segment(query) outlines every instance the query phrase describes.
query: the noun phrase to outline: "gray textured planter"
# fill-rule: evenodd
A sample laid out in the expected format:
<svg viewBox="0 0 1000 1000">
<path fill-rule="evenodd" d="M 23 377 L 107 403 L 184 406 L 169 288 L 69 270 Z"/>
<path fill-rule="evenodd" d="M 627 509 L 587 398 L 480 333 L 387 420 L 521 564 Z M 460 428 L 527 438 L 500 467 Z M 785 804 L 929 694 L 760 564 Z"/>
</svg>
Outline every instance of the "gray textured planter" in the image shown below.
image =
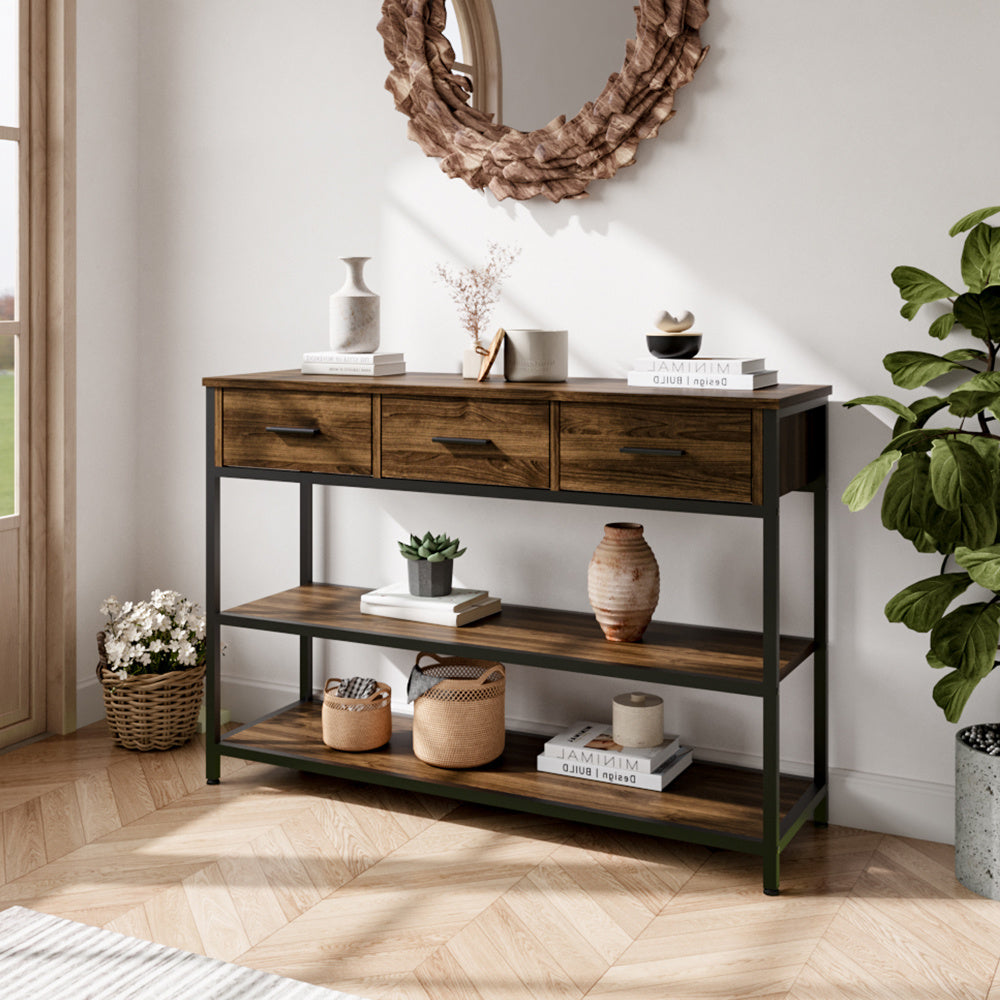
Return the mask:
<svg viewBox="0 0 1000 1000">
<path fill-rule="evenodd" d="M 409 587 L 410 593 L 416 596 L 438 597 L 450 594 L 452 589 L 452 575 L 454 560 L 448 559 L 438 562 L 430 562 L 424 558 L 419 560 L 408 560 Z"/>
<path fill-rule="evenodd" d="M 1000 756 L 993 756 L 968 746 L 961 738 L 964 729 L 956 733 L 955 830 L 955 870 L 957 879 L 967 888 L 987 898 L 1000 900 Z"/>
</svg>

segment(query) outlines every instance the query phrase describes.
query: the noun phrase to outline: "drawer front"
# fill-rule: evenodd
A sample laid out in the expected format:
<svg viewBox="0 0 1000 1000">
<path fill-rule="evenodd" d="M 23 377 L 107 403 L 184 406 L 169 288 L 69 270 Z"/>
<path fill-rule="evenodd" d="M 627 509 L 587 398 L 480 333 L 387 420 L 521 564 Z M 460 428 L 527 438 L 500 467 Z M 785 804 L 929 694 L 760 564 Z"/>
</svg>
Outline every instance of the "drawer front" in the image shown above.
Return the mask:
<svg viewBox="0 0 1000 1000">
<path fill-rule="evenodd" d="M 545 489 L 549 488 L 549 407 L 547 403 L 531 403 L 441 399 L 391 398 L 382 399 L 381 424 L 381 473 L 384 478 L 393 478 Z"/>
<path fill-rule="evenodd" d="M 563 404 L 560 408 L 560 490 L 600 492 L 683 499 L 740 502 L 752 502 L 752 415 L 744 411 L 620 404 Z"/>
<path fill-rule="evenodd" d="M 342 396 L 313 393 L 225 389 L 222 402 L 222 464 L 228 466 L 257 467 L 322 473 L 370 475 L 372 471 L 372 404 L 369 396 Z"/>
</svg>

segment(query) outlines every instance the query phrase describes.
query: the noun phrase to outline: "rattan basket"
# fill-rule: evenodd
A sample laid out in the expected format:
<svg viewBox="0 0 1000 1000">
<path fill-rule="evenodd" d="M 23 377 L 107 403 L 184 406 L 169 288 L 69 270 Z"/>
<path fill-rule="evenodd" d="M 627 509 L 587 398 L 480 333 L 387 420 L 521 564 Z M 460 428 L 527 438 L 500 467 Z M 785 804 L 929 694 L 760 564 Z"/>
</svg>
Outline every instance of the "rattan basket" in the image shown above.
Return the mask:
<svg viewBox="0 0 1000 1000">
<path fill-rule="evenodd" d="M 367 698 L 352 698 L 338 697 L 335 693 L 341 682 L 341 678 L 330 678 L 325 685 L 321 717 L 323 742 L 332 749 L 357 752 L 374 749 L 383 745 L 389 741 L 392 729 L 390 704 L 391 690 L 388 685 L 378 681 L 376 693 Z"/>
<path fill-rule="evenodd" d="M 137 675 L 123 680 L 108 668 L 104 645 L 104 632 L 99 632 L 98 637 L 99 662 L 97 666 L 97 676 L 101 685 L 108 724 L 115 743 L 127 749 L 142 750 L 165 750 L 186 743 L 197 731 L 199 714 L 203 699 L 204 664 L 163 674 Z"/>
<path fill-rule="evenodd" d="M 491 762 L 503 752 L 505 744 L 505 668 L 500 662 L 459 657 L 439 657 L 432 653 L 420 652 L 415 662 L 426 675 L 445 678 L 414 701 L 413 734 L 413 753 L 425 763 L 444 768 L 472 768 Z M 420 666 L 424 656 L 433 659 L 434 665 Z"/>
</svg>

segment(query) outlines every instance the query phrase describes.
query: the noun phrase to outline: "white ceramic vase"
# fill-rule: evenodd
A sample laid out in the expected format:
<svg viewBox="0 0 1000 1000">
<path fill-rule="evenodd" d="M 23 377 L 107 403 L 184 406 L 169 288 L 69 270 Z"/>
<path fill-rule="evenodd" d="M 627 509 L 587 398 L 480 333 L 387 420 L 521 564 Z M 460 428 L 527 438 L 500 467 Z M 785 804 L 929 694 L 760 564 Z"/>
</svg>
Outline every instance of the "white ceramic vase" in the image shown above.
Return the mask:
<svg viewBox="0 0 1000 1000">
<path fill-rule="evenodd" d="M 370 257 L 341 257 L 347 268 L 348 274 L 342 287 L 330 297 L 329 316 L 331 350 L 347 353 L 373 353 L 377 351 L 380 341 L 380 297 L 367 287 L 364 280 L 363 267 Z"/>
</svg>

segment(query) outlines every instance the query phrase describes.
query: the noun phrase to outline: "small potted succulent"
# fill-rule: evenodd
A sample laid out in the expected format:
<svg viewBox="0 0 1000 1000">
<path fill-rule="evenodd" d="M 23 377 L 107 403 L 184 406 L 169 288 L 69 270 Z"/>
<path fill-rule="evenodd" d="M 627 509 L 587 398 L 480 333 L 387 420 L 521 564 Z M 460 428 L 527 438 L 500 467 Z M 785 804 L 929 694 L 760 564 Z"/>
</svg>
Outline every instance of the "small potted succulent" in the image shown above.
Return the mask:
<svg viewBox="0 0 1000 1000">
<path fill-rule="evenodd" d="M 451 594 L 453 561 L 465 552 L 466 548 L 459 548 L 460 542 L 458 538 L 452 539 L 444 533 L 436 535 L 428 532 L 421 537 L 411 534 L 408 542 L 398 541 L 400 552 L 408 562 L 409 586 L 411 594 L 418 596 L 436 597 Z"/>
</svg>

